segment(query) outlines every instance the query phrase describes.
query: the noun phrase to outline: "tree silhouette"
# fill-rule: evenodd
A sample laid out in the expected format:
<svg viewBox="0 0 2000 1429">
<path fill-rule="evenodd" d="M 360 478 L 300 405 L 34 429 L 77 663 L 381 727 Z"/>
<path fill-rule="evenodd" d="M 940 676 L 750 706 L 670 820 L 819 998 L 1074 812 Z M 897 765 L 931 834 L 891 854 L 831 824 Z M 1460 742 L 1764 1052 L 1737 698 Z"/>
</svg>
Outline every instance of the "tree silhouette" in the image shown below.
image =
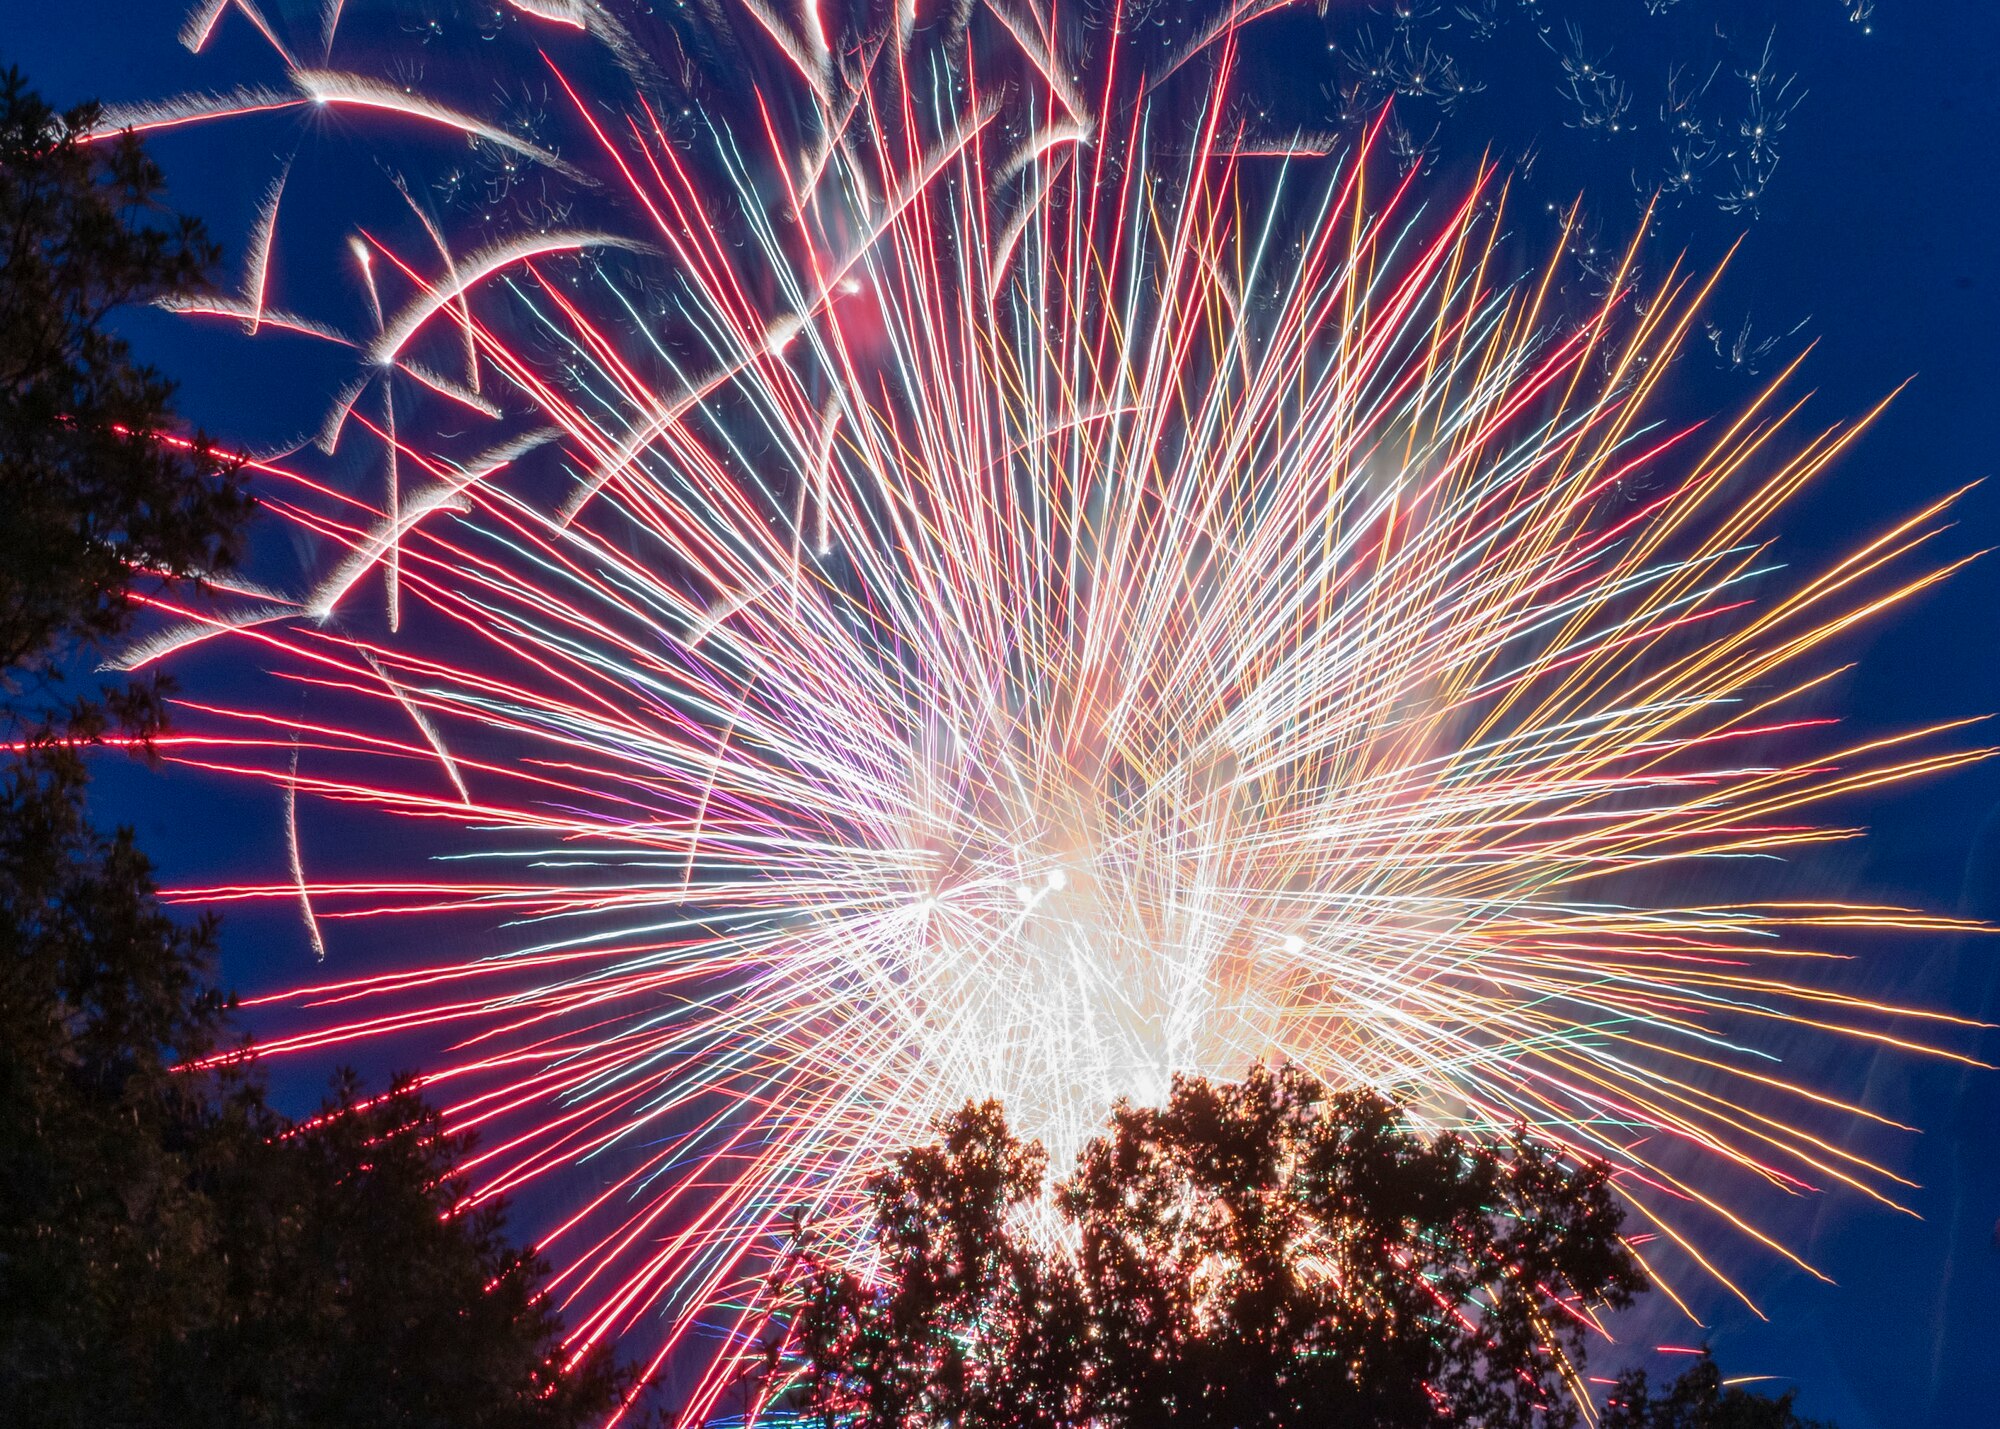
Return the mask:
<svg viewBox="0 0 2000 1429">
<path fill-rule="evenodd" d="M 1704 1349 L 1696 1362 L 1661 1391 L 1655 1393 L 1644 1370 L 1625 1373 L 1607 1400 L 1600 1429 L 1833 1429 L 1823 1422 L 1802 1418 L 1793 1410 L 1794 1390 L 1774 1399 L 1740 1386 L 1725 1385 L 1708 1351 Z"/>
<path fill-rule="evenodd" d="M 1532 1142 L 1479 1146 L 1454 1135 L 1420 1137 L 1397 1108 L 1371 1092 L 1330 1092 L 1299 1069 L 1255 1070 L 1239 1085 L 1180 1079 L 1163 1109 L 1122 1108 L 1045 1205 L 1043 1153 L 1013 1137 L 997 1104 L 970 1105 L 943 1123 L 938 1143 L 903 1152 L 871 1190 L 881 1272 L 870 1281 L 830 1268 L 814 1275 L 793 1331 L 804 1362 L 797 1407 L 858 1429 L 1051 1429 L 1089 1424 L 1146 1429 L 1253 1429 L 1257 1426 L 1569 1426 L 1580 1421 L 1573 1379 L 1596 1308 L 1626 1304 L 1643 1280 L 1617 1234 L 1621 1217 L 1602 1166 L 1569 1167 Z"/>
<path fill-rule="evenodd" d="M 198 221 L 162 209 L 163 176 L 134 135 L 90 137 L 100 111 L 86 104 L 58 116 L 11 67 L 0 75 L 0 510 L 0 690 L 16 730 L 65 723 L 89 733 L 108 719 L 142 731 L 157 725 L 158 703 L 146 686 L 114 689 L 106 699 L 59 698 L 65 661 L 126 629 L 137 592 L 145 584 L 197 578 L 230 563 L 250 505 L 236 470 L 214 457 L 204 443 L 174 436 L 173 385 L 135 360 L 109 320 L 117 308 L 201 286 L 216 252 Z"/>
<path fill-rule="evenodd" d="M 132 137 L 84 143 L 92 106 L 58 117 L 10 70 L 0 84 L 0 759 L 0 1424 L 21 1429 L 406 1426 L 410 1429 L 563 1429 L 601 1421 L 628 1387 L 602 1353 L 572 1365 L 536 1259 L 505 1241 L 500 1201 L 465 1209 L 464 1138 L 450 1135 L 407 1084 L 374 1098 L 343 1076 L 318 1116 L 297 1124 L 271 1108 L 214 977 L 215 925 L 179 921 L 162 905 L 129 830 L 104 835 L 86 817 L 87 770 L 78 746 L 117 726 L 144 748 L 164 713 L 154 686 L 62 698 L 61 682 L 76 658 L 126 628 L 140 585 L 196 577 L 228 559 L 250 508 L 232 472 L 199 448 L 172 441 L 171 387 L 131 359 L 105 321 L 114 307 L 198 281 L 210 251 L 197 223 L 159 216 L 160 174 Z"/>
</svg>

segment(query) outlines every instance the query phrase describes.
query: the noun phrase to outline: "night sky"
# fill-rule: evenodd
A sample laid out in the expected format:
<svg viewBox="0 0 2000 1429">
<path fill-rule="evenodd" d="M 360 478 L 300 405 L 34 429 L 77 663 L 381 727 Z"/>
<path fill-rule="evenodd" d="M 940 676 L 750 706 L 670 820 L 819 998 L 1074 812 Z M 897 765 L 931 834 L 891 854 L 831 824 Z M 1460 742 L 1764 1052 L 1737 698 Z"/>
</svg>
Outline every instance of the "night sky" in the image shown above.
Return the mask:
<svg viewBox="0 0 2000 1429">
<path fill-rule="evenodd" d="M 1809 342 L 1818 342 L 1805 374 L 1823 420 L 1860 413 L 1908 376 L 1916 381 L 1787 523 L 1783 553 L 1807 564 L 1931 498 L 2000 469 L 2000 277 L 1991 258 L 2000 215 L 2000 9 L 1984 0 L 1883 0 L 1864 26 L 1837 1 L 1541 0 L 1543 37 L 1514 0 L 1475 4 L 1496 23 L 1489 39 L 1454 4 L 1419 5 L 1415 31 L 1469 92 L 1450 105 L 1420 98 L 1398 107 L 1398 116 L 1445 195 L 1486 149 L 1522 169 L 1524 250 L 1543 251 L 1533 218 L 1580 195 L 1600 241 L 1616 249 L 1638 223 L 1640 200 L 1670 175 L 1667 75 L 1726 139 L 1747 112 L 1747 80 L 1770 44 L 1767 90 L 1784 89 L 1777 166 L 1749 193 L 1725 154 L 1661 210 L 1649 252 L 1712 263 L 1745 236 L 1714 307 L 1718 329 L 1685 355 L 1667 402 L 1679 414 L 1723 410 Z M 1724 1371 L 1797 1380 L 1803 1410 L 1855 1429 L 1991 1423 L 2000 1300 L 2000 1075 L 1812 1043 L 1813 1079 L 1924 1129 L 1920 1136 L 1869 1143 L 1916 1183 L 1921 1222 L 1832 1194 L 1775 1213 L 1802 1252 L 1838 1282 L 1827 1286 L 1768 1257 L 1738 1265 L 1769 1323 L 1719 1295 L 1702 1305 Z M 246 24 L 228 24 L 201 58 L 175 44 L 181 8 L 122 0 L 0 0 L 0 60 L 17 63 L 52 102 L 141 100 L 272 75 L 269 51 Z M 1830 893 L 2000 921 L 2000 763 L 1987 764 L 1836 811 L 1871 828 L 1869 840 L 1815 855 L 1811 881 Z M 1861 732 L 2000 711 L 2000 558 L 1989 558 L 1844 647 L 1861 663 L 1835 695 L 1847 724 Z M 278 813 L 267 790 L 106 765 L 100 796 L 107 816 L 135 824 L 167 883 L 280 868 Z M 126 324 L 142 354 L 181 383 L 183 412 L 224 441 L 276 442 L 312 421 L 337 375 L 288 365 L 277 383 L 262 349 L 152 313 Z M 1246 61 L 1252 95 L 1287 123 L 1330 128 L 1343 82 L 1354 86 L 1391 35 L 1389 19 L 1336 0 L 1326 21 L 1307 15 L 1264 28 Z M 177 205 L 206 217 L 234 267 L 263 182 L 300 139 L 289 119 L 175 130 L 154 139 Z M 1909 939 L 1878 947 L 1834 977 L 1844 985 L 2000 1023 L 2000 941 Z M 286 986 L 314 973 L 296 926 L 280 915 L 232 917 L 224 933 L 227 974 L 246 991 Z M 403 52 L 478 44 L 470 6 L 404 4 Z M 1940 550 L 1949 557 L 2000 544 L 2000 484 L 1971 493 Z M 1564 89 L 1580 58 L 1630 87 L 1625 111 Z M 353 222 L 325 183 L 299 185 L 291 222 Z M 1662 1317 L 1662 1304 L 1629 1330 L 1633 1343 L 1698 1343 L 1700 1332 Z M 298 264 L 287 300 L 309 307 L 307 266 Z M 1587 284 L 1588 254 L 1574 254 L 1574 281 Z M 324 307 L 352 306 L 353 292 L 326 293 Z M 2000 1061 L 2000 1035 L 1987 1036 L 1982 1055 Z"/>
</svg>

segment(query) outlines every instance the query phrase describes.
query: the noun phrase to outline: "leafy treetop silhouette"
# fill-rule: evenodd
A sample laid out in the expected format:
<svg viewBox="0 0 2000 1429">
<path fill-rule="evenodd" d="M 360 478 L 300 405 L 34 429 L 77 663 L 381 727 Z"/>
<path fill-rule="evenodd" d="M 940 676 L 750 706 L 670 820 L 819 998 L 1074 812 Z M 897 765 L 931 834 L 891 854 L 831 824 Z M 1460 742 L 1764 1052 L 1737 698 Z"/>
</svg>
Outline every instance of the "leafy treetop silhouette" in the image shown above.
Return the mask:
<svg viewBox="0 0 2000 1429">
<path fill-rule="evenodd" d="M 871 1190 L 881 1269 L 871 1282 L 832 1267 L 814 1272 L 793 1332 L 804 1361 L 797 1407 L 858 1429 L 1048 1429 L 1087 1425 L 1205 1429 L 1340 1425 L 1562 1429 L 1581 1419 L 1573 1386 L 1596 1310 L 1626 1304 L 1644 1281 L 1618 1234 L 1621 1215 L 1602 1165 L 1565 1166 L 1552 1151 L 1520 1138 L 1487 1147 L 1451 1134 L 1421 1137 L 1398 1108 L 1368 1091 L 1331 1092 L 1298 1068 L 1256 1069 L 1240 1085 L 1181 1078 L 1162 1109 L 1121 1107 L 1043 1211 L 1044 1153 L 1012 1135 L 997 1104 L 969 1105 L 943 1123 L 937 1143 L 904 1151 Z"/>
<path fill-rule="evenodd" d="M 1829 1423 L 1800 1417 L 1793 1408 L 1795 1390 L 1774 1399 L 1742 1386 L 1725 1384 L 1709 1352 L 1703 1349 L 1693 1365 L 1662 1389 L 1655 1390 L 1644 1370 L 1633 1370 L 1620 1377 L 1616 1388 L 1608 1397 L 1599 1429 L 1834 1429 Z"/>
<path fill-rule="evenodd" d="M 131 621 L 135 592 L 146 582 L 198 579 L 231 563 L 250 504 L 238 470 L 216 458 L 204 442 L 174 437 L 173 384 L 136 360 L 110 320 L 118 308 L 203 286 L 216 252 L 199 221 L 162 209 L 163 175 L 134 135 L 92 136 L 100 110 L 86 103 L 59 116 L 10 68 L 0 75 L 0 510 L 0 697 L 17 732 L 54 724 L 90 734 L 113 722 L 141 732 L 158 727 L 158 694 L 142 684 L 112 690 L 106 698 L 64 702 L 55 696 L 67 660 L 123 632 Z"/>
<path fill-rule="evenodd" d="M 0 739 L 0 1066 L 0 1424 L 48 1429 L 406 1426 L 411 1429 L 566 1429 L 601 1422 L 630 1386 L 601 1352 L 576 1362 L 541 1288 L 545 1266 L 504 1239 L 501 1202 L 467 1208 L 466 1147 L 406 1084 L 374 1097 L 341 1075 L 318 1116 L 298 1124 L 272 1108 L 215 980 L 215 925 L 181 922 L 163 907 L 129 829 L 106 835 L 89 824 L 81 746 L 116 725 L 143 751 L 165 712 L 154 686 L 60 701 L 56 686 L 75 657 L 126 628 L 139 585 L 198 576 L 228 560 L 250 509 L 234 473 L 195 447 L 159 440 L 174 427 L 168 383 L 136 364 L 106 321 L 114 307 L 198 282 L 210 251 L 197 223 L 156 217 L 161 176 L 133 137 L 82 143 L 97 111 L 85 105 L 59 117 L 10 69 L 0 80 Z"/>
</svg>

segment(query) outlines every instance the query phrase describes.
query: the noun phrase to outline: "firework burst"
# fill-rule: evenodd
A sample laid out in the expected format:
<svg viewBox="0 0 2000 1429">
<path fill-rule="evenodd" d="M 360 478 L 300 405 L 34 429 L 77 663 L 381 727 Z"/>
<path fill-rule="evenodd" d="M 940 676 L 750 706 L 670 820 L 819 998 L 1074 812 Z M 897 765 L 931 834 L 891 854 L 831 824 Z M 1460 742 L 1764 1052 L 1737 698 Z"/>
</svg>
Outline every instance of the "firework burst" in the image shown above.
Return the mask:
<svg viewBox="0 0 2000 1429">
<path fill-rule="evenodd" d="M 1260 133 L 1232 87 L 1239 28 L 1277 5 L 1240 5 L 1163 57 L 1008 3 L 840 16 L 751 5 L 709 45 L 746 74 L 727 121 L 663 98 L 665 54 L 596 4 L 516 1 L 522 24 L 552 45 L 603 43 L 611 62 L 542 58 L 565 145 L 330 67 L 290 67 L 291 86 L 155 107 L 123 121 L 353 104 L 594 185 L 589 231 L 546 222 L 462 249 L 427 212 L 416 245 L 357 237 L 371 314 L 359 335 L 266 304 L 281 181 L 268 192 L 243 297 L 188 306 L 359 355 L 321 437 L 380 452 L 381 485 L 342 489 L 288 458 L 260 464 L 269 512 L 332 553 L 302 591 L 222 590 L 210 606 L 167 608 L 133 664 L 220 639 L 279 682 L 268 698 L 193 705 L 168 757 L 285 790 L 290 877 L 186 892 L 187 898 L 297 900 L 316 948 L 348 919 L 505 924 L 511 951 L 436 957 L 269 997 L 267 1056 L 394 1039 L 417 1046 L 454 1127 L 482 1131 L 477 1198 L 550 1185 L 539 1239 L 580 1350 L 611 1337 L 698 1365 L 689 1418 L 712 1412 L 765 1323 L 764 1277 L 799 1219 L 848 1235 L 860 1179 L 965 1098 L 995 1096 L 1062 1164 L 1120 1097 L 1159 1098 L 1177 1072 L 1233 1076 L 1260 1058 L 1394 1093 L 1432 1124 L 1533 1132 L 1617 1167 L 1642 1257 L 1670 1286 L 1691 1261 L 1726 1285 L 1717 1229 L 1791 1253 L 1758 1226 L 1743 1187 L 1843 1186 L 1889 1200 L 1899 1179 L 1823 1130 L 1827 1116 L 1865 1117 L 1767 1051 L 1779 1027 L 1927 1050 L 1948 1019 L 1859 1002 L 1810 976 L 1844 930 L 1948 926 L 1900 910 L 1730 898 L 1729 869 L 1849 834 L 1811 821 L 1809 807 L 1975 759 L 1940 728 L 1848 745 L 1816 714 L 1842 633 L 1945 575 L 1917 551 L 1943 526 L 1942 500 L 1817 572 L 1780 574 L 1770 535 L 1782 510 L 1866 423 L 1803 431 L 1786 373 L 1724 421 L 1675 425 L 1654 400 L 1710 280 L 1624 268 L 1582 309 L 1508 256 L 1505 180 L 1487 173 L 1440 209 L 1316 136 Z M 422 873 L 317 877 L 299 824 L 334 802 L 420 822 L 441 854 Z M 579 72 L 625 77 L 619 103 L 585 92 Z"/>
</svg>

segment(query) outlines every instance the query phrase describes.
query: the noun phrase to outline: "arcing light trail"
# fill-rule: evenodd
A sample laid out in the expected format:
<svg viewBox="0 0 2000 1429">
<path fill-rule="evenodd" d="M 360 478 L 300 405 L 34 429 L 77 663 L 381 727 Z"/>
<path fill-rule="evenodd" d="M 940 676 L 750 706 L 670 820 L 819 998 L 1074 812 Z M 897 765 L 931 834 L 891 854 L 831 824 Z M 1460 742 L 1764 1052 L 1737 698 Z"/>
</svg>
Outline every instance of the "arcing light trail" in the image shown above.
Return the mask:
<svg viewBox="0 0 2000 1429">
<path fill-rule="evenodd" d="M 1778 516 L 1866 423 L 1803 431 L 1789 371 L 1727 419 L 1676 425 L 1654 408 L 1707 284 L 1677 269 L 1645 283 L 1633 259 L 1586 313 L 1507 266 L 1499 178 L 1427 214 L 1414 180 L 1373 192 L 1370 160 L 1246 132 L 1231 89 L 1241 7 L 1147 73 L 1119 43 L 1072 63 L 1052 19 L 996 4 L 963 22 L 896 5 L 877 28 L 809 6 L 795 14 L 751 6 L 740 44 L 768 50 L 734 130 L 710 117 L 673 136 L 639 81 L 616 125 L 569 59 L 548 66 L 579 142 L 554 152 L 510 134 L 503 154 L 599 178 L 592 231 L 523 233 L 457 257 L 433 220 L 409 251 L 362 234 L 374 328 L 359 338 L 266 305 L 271 216 L 245 297 L 182 305 L 349 347 L 366 363 L 325 434 L 385 453 L 387 501 L 364 500 L 279 459 L 261 466 L 267 509 L 333 554 L 308 590 L 220 589 L 212 607 L 169 609 L 134 663 L 222 638 L 282 684 L 268 699 L 192 703 L 168 757 L 287 789 L 290 879 L 189 891 L 191 898 L 297 900 L 336 973 L 351 920 L 504 920 L 515 951 L 356 974 L 260 1001 L 290 1011 L 266 1056 L 403 1038 L 458 1129 L 479 1129 L 478 1198 L 544 1185 L 571 1210 L 534 1230 L 580 1349 L 608 1338 L 705 1365 L 688 1417 L 712 1411 L 759 1348 L 776 1248 L 800 1218 L 843 1235 L 861 1179 L 964 1099 L 993 1096 L 1063 1164 L 1120 1097 L 1159 1098 L 1179 1071 L 1234 1076 L 1259 1057 L 1393 1092 L 1435 1124 L 1532 1131 L 1618 1167 L 1640 1253 L 1672 1292 L 1692 1263 L 1722 1283 L 1746 1239 L 1792 1255 L 1760 1226 L 1755 1189 L 1840 1185 L 1889 1202 L 1905 1183 L 1828 1129 L 1864 1116 L 1765 1049 L 1801 1031 L 1939 1054 L 1955 1020 L 1848 997 L 1813 975 L 1851 931 L 1959 926 L 1895 908 L 1705 899 L 1741 863 L 1850 835 L 1810 821 L 1811 807 L 1978 758 L 1941 727 L 1845 743 L 1823 714 L 1840 636 L 1947 575 L 1919 552 L 1946 522 L 1943 499 L 1814 573 L 1782 572 L 1770 549 Z M 298 823 L 333 801 L 422 822 L 444 854 L 419 873 L 316 878 Z M 306 98 L 362 103 L 479 138 L 484 121 L 324 67 L 293 76 Z M 637 40 L 590 5 L 539 0 L 522 23 L 575 48 L 598 36 L 628 74 Z M 238 96 L 145 111 L 158 124 L 243 107 Z"/>
</svg>

